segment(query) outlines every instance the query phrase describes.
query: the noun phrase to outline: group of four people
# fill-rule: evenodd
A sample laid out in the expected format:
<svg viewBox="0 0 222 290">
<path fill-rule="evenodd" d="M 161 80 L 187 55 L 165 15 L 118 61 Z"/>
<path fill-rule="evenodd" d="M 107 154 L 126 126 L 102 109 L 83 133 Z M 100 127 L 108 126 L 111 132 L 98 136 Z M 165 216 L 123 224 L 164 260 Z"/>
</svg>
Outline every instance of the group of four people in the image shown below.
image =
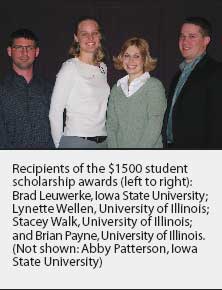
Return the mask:
<svg viewBox="0 0 222 290">
<path fill-rule="evenodd" d="M 222 133 L 220 129 L 222 118 L 220 112 L 222 101 L 221 91 L 222 83 L 222 64 L 210 58 L 206 51 L 211 39 L 211 25 L 206 19 L 199 17 L 191 17 L 186 19 L 182 25 L 179 40 L 179 46 L 184 62 L 180 65 L 180 69 L 173 81 L 166 102 L 165 91 L 161 82 L 149 74 L 157 66 L 157 60 L 151 57 L 147 40 L 135 37 L 127 40 L 123 45 L 118 56 L 114 58 L 114 65 L 117 70 L 124 70 L 128 74 L 119 80 L 113 87 L 111 91 L 107 82 L 107 68 L 104 62 L 105 52 L 103 45 L 103 34 L 99 22 L 90 16 L 79 19 L 74 30 L 74 38 L 70 53 L 71 58 L 63 64 L 57 76 L 54 88 L 45 80 L 35 74 L 33 70 L 33 64 L 39 53 L 38 39 L 31 31 L 22 29 L 12 33 L 8 48 L 8 54 L 12 60 L 12 71 L 0 82 L 1 138 L 1 148 L 57 148 L 180 148 L 184 149 L 193 148 L 222 148 Z"/>
</svg>

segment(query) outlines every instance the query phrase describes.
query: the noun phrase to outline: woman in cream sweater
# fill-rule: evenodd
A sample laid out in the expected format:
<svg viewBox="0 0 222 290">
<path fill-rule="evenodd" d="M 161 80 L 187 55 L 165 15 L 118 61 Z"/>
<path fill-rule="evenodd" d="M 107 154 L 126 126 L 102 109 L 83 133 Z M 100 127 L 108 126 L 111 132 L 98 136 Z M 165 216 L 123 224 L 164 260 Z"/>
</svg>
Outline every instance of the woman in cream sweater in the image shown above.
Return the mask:
<svg viewBox="0 0 222 290">
<path fill-rule="evenodd" d="M 50 111 L 49 115 L 51 126 L 52 136 L 56 147 L 63 148 L 107 148 L 107 143 L 106 138 L 107 134 L 105 125 L 107 105 L 108 98 L 110 91 L 107 81 L 107 70 L 106 66 L 102 61 L 104 58 L 104 51 L 101 43 L 102 37 L 100 26 L 94 18 L 88 17 L 78 20 L 74 33 L 74 41 L 70 51 L 72 58 L 66 61 L 62 66 L 58 74 L 52 96 Z M 63 113 L 66 108 L 66 120 L 64 130 L 63 129 Z"/>
</svg>

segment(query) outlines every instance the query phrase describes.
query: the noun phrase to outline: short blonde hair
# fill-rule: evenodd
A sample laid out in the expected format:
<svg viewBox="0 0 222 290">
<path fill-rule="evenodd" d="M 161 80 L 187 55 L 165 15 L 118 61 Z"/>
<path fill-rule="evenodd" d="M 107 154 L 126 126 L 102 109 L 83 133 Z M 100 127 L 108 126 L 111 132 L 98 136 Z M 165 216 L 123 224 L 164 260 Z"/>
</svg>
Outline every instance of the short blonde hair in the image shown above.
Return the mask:
<svg viewBox="0 0 222 290">
<path fill-rule="evenodd" d="M 149 49 L 149 45 L 147 41 L 146 40 L 141 38 L 134 37 L 125 41 L 121 48 L 121 50 L 117 57 L 113 57 L 114 65 L 114 67 L 118 70 L 124 70 L 122 58 L 126 50 L 131 46 L 136 46 L 139 50 L 144 61 L 144 72 L 148 71 L 149 72 L 155 69 L 157 64 L 157 59 L 151 57 Z"/>
</svg>

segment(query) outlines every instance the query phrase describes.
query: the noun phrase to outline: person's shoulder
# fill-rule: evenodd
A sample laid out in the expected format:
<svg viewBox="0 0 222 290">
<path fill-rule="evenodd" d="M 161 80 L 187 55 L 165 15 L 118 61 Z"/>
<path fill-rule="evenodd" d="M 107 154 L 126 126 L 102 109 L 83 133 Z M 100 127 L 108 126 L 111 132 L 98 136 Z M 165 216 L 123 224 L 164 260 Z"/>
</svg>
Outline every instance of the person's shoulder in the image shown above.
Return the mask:
<svg viewBox="0 0 222 290">
<path fill-rule="evenodd" d="M 157 78 L 155 77 L 150 77 L 145 84 L 147 87 L 153 87 L 157 88 L 164 89 L 163 83 Z"/>
<path fill-rule="evenodd" d="M 68 71 L 72 70 L 76 68 L 77 60 L 76 58 L 71 58 L 62 63 L 62 65 L 60 71 Z"/>
<path fill-rule="evenodd" d="M 7 73 L 1 76 L 0 81 L 0 93 L 1 97 L 3 97 L 7 99 L 8 97 L 8 93 L 9 95 L 12 89 L 13 89 L 14 85 L 15 78 L 13 73 L 12 71 L 8 71 Z"/>
<path fill-rule="evenodd" d="M 5 86 L 7 84 L 11 84 L 13 79 L 13 71 L 8 71 L 8 72 L 0 77 L 0 84 L 1 86 Z"/>
<path fill-rule="evenodd" d="M 145 94 L 147 94 L 149 100 L 158 100 L 158 102 L 165 103 L 165 98 L 166 94 L 165 89 L 162 83 L 159 79 L 154 77 L 150 77 L 145 84 L 146 88 L 144 91 Z"/>
<path fill-rule="evenodd" d="M 222 78 L 222 62 L 219 61 L 209 56 L 206 56 L 206 60 L 204 68 L 205 74 L 206 74 L 208 79 L 210 80 L 213 79 L 217 79 L 221 80 Z"/>
<path fill-rule="evenodd" d="M 118 86 L 116 82 L 112 87 L 111 90 L 111 94 L 117 94 L 118 93 L 119 95 L 120 88 L 121 88 L 119 84 Z"/>
<path fill-rule="evenodd" d="M 206 57 L 205 55 L 200 63 L 202 62 L 208 69 L 213 69 L 211 70 L 217 69 L 221 69 L 222 67 L 222 62 L 219 61 L 215 59 L 208 55 L 206 55 Z"/>
<path fill-rule="evenodd" d="M 53 81 L 52 81 L 44 75 L 37 73 L 35 73 L 34 76 L 34 80 L 42 84 L 47 86 L 51 86 L 53 85 Z"/>
<path fill-rule="evenodd" d="M 214 58 L 210 55 L 209 54 L 205 54 L 202 59 L 204 61 L 205 60 L 209 63 L 219 65 L 217 64 L 221 64 L 221 62 L 220 62 Z"/>
<path fill-rule="evenodd" d="M 74 58 L 70 58 L 72 59 L 69 59 L 62 63 L 62 64 L 56 76 L 56 77 L 69 78 L 76 70 L 76 59 Z"/>
<path fill-rule="evenodd" d="M 121 94 L 121 89 L 119 85 L 118 87 L 116 82 L 112 87 L 110 93 L 110 97 L 113 99 L 118 99 L 120 94 Z"/>
<path fill-rule="evenodd" d="M 162 82 L 157 78 L 152 76 L 148 79 L 150 81 L 148 82 L 158 85 L 162 85 Z"/>
<path fill-rule="evenodd" d="M 71 58 L 67 59 L 67 60 L 63 62 L 62 66 L 65 67 L 71 67 L 76 66 L 76 65 L 78 61 L 78 59 L 76 58 Z"/>
<path fill-rule="evenodd" d="M 32 84 L 37 88 L 43 91 L 45 95 L 51 96 L 52 90 L 53 90 L 54 82 L 50 80 L 46 77 L 44 75 L 38 74 L 35 73 L 34 76 Z"/>
</svg>

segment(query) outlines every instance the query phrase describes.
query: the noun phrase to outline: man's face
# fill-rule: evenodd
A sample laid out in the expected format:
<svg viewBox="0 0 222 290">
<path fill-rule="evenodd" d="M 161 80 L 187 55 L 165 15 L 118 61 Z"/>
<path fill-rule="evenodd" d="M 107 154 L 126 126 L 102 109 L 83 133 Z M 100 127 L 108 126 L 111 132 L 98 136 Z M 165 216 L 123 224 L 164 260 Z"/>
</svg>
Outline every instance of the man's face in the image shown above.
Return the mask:
<svg viewBox="0 0 222 290">
<path fill-rule="evenodd" d="M 198 25 L 186 23 L 182 26 L 179 39 L 179 47 L 180 51 L 186 62 L 191 62 L 197 57 L 201 55 L 206 51 L 207 45 L 208 45 L 210 41 L 210 37 L 208 36 L 203 36 L 201 32 L 201 28 Z"/>
<path fill-rule="evenodd" d="M 37 47 L 36 49 L 35 44 L 36 43 L 32 40 L 23 38 L 18 38 L 14 40 L 12 47 L 8 47 L 7 50 L 8 54 L 12 59 L 13 67 L 14 69 L 25 70 L 30 69 L 33 65 L 33 63 L 35 59 L 39 54 L 39 48 Z"/>
</svg>

